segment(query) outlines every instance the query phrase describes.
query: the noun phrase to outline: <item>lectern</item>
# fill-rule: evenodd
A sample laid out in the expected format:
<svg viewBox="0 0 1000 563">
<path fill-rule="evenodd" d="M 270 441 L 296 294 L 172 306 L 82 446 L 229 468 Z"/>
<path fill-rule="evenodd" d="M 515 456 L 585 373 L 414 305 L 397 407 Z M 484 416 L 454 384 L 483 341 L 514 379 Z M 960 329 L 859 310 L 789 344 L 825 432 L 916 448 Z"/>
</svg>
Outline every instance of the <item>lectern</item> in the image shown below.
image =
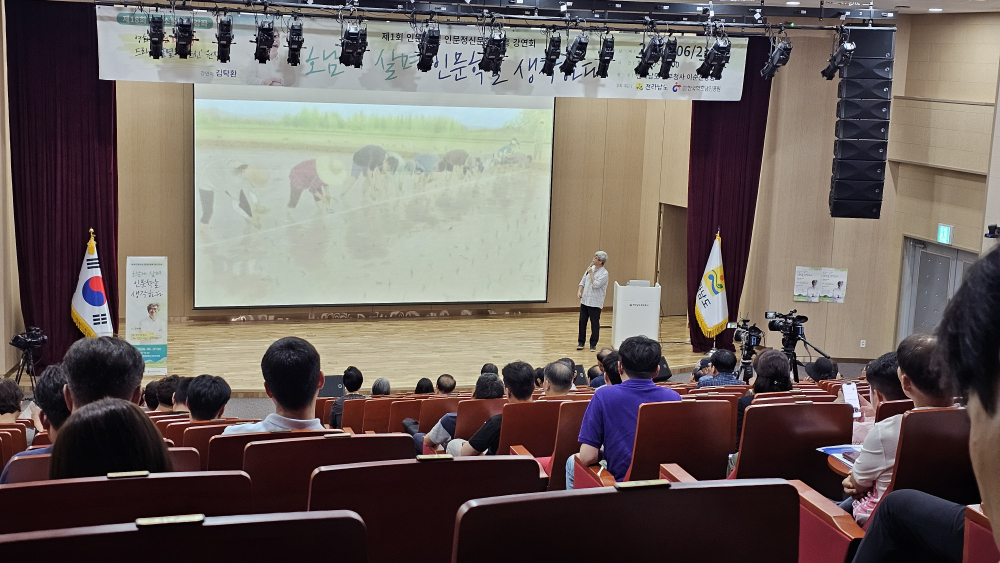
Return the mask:
<svg viewBox="0 0 1000 563">
<path fill-rule="evenodd" d="M 643 335 L 658 341 L 659 335 L 659 320 L 661 287 L 658 283 L 651 287 L 647 281 L 645 287 L 632 282 L 624 286 L 615 282 L 614 291 L 614 301 L 612 321 L 612 340 L 614 349 L 618 349 L 623 341 L 629 337 Z"/>
</svg>

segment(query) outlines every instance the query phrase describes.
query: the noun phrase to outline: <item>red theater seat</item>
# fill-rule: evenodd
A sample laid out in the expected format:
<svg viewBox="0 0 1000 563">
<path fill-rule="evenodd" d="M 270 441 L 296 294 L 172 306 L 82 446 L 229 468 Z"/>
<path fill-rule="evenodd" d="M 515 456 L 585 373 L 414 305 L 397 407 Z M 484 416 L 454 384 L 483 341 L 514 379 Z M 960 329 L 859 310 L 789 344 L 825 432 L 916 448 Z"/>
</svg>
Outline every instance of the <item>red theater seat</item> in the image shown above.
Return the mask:
<svg viewBox="0 0 1000 563">
<path fill-rule="evenodd" d="M 876 423 L 896 415 L 901 414 L 913 409 L 914 405 L 912 399 L 906 399 L 902 400 L 880 402 L 876 410 Z"/>
<path fill-rule="evenodd" d="M 1000 559 L 1000 551 L 997 547 L 990 522 L 983 511 L 981 505 L 977 504 L 966 507 L 966 514 L 964 534 L 963 563 L 997 563 Z"/>
<path fill-rule="evenodd" d="M 421 406 L 424 399 L 413 399 L 409 400 L 394 401 L 390 408 L 388 427 L 388 432 L 405 432 L 401 422 L 408 417 L 419 421 Z"/>
<path fill-rule="evenodd" d="M 472 437 L 491 416 L 502 413 L 506 399 L 473 399 L 460 401 L 458 406 L 457 413 L 455 437 L 467 440 Z"/>
<path fill-rule="evenodd" d="M 207 447 L 208 455 L 207 469 L 215 471 L 228 470 L 239 470 L 243 468 L 244 449 L 249 442 L 320 436 L 331 434 L 341 434 L 342 432 L 330 430 L 320 431 L 290 431 L 221 435 L 212 436 Z M 189 432 L 195 428 L 185 431 Z"/>
<path fill-rule="evenodd" d="M 445 414 L 458 411 L 458 405 L 462 398 L 453 396 L 442 398 L 429 398 L 422 401 L 418 418 L 419 424 L 419 432 L 425 433 L 430 431 L 433 427 Z"/>
<path fill-rule="evenodd" d="M 509 455 L 511 446 L 520 446 L 536 457 L 552 457 L 559 423 L 559 415 L 562 402 L 548 401 L 504 404 L 499 448 L 496 452 L 500 455 Z"/>
</svg>

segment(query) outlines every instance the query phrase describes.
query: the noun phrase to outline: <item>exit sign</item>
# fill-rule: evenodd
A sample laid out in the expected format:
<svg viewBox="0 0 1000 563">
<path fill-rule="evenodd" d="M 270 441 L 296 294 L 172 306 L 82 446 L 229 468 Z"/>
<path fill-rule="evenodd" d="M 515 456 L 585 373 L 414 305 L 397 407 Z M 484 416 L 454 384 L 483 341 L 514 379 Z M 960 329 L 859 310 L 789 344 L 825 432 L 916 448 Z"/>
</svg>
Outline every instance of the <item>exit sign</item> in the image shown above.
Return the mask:
<svg viewBox="0 0 1000 563">
<path fill-rule="evenodd" d="M 948 245 L 952 245 L 952 240 L 953 226 L 939 223 L 937 233 L 937 242 L 941 244 Z"/>
</svg>

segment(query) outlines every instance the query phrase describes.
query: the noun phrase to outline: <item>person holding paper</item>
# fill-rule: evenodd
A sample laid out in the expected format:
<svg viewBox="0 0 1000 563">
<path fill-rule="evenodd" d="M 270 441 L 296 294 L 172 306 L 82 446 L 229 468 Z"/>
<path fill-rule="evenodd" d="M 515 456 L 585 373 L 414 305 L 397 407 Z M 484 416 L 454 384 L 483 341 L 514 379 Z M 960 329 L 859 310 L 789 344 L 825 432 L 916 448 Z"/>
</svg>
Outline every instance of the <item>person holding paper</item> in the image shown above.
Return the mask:
<svg viewBox="0 0 1000 563">
<path fill-rule="evenodd" d="M 851 514 L 863 526 L 891 482 L 902 418 L 901 414 L 876 423 L 865 439 L 859 456 L 847 478 L 843 482 L 845 493 L 850 497 L 839 506 Z M 897 348 L 898 374 L 904 394 L 913 400 L 915 408 L 951 407 L 954 402 L 950 385 L 944 381 L 932 361 L 937 342 L 934 336 L 923 334 L 915 334 L 904 339 Z"/>
<path fill-rule="evenodd" d="M 586 337 L 586 327 L 589 318 L 591 328 L 590 351 L 594 352 L 599 339 L 599 328 L 600 316 L 606 294 L 609 275 L 605 267 L 607 259 L 607 252 L 597 250 L 591 263 L 585 272 L 579 284 L 578 296 L 581 300 L 578 343 L 577 350 L 583 350 Z"/>
</svg>

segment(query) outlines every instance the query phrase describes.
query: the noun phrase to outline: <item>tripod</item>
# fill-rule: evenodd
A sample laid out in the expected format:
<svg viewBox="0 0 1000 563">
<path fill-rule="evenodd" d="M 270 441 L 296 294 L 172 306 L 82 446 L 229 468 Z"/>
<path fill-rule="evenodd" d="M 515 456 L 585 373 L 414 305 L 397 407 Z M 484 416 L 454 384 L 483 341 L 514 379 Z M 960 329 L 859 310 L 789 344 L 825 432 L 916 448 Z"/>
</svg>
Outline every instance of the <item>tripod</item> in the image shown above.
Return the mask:
<svg viewBox="0 0 1000 563">
<path fill-rule="evenodd" d="M 23 374 L 27 374 L 31 385 L 32 393 L 34 395 L 35 383 L 35 362 L 32 349 L 22 350 L 23 351 L 16 375 L 15 382 L 19 385 Z"/>
<path fill-rule="evenodd" d="M 738 375 L 745 383 L 749 384 L 749 381 L 753 378 L 753 373 L 752 360 L 757 351 L 752 346 L 744 345 L 741 348 L 741 363 L 738 371 Z"/>
<path fill-rule="evenodd" d="M 783 347 L 782 350 L 790 362 L 795 383 L 799 382 L 798 366 L 802 365 L 804 368 L 804 364 L 798 361 L 796 353 L 797 342 L 801 341 L 806 348 L 811 348 L 820 355 L 830 360 L 829 355 L 810 343 L 803 336 L 796 334 L 790 334 L 788 335 L 783 335 L 782 342 Z"/>
</svg>

